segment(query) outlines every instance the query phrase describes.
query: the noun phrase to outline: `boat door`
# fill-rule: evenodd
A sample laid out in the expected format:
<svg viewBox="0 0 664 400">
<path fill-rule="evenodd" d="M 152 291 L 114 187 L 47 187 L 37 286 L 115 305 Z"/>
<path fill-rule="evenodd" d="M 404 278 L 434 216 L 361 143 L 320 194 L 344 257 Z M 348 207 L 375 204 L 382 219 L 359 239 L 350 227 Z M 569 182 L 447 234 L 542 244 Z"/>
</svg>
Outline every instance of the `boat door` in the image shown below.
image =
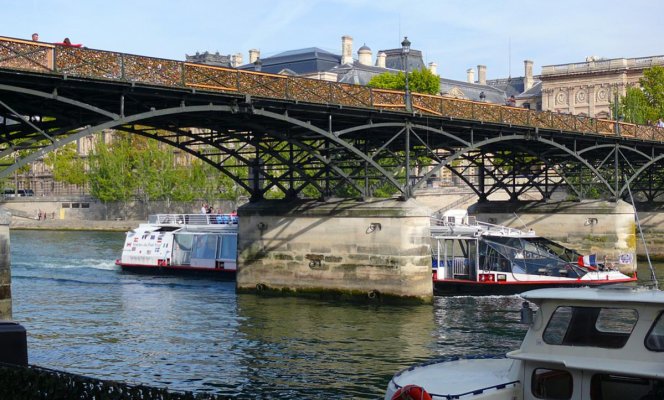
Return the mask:
<svg viewBox="0 0 664 400">
<path fill-rule="evenodd" d="M 437 280 L 450 279 L 466 279 L 475 280 L 477 273 L 478 247 L 478 238 L 465 238 L 440 236 L 435 238 L 435 248 L 433 248 L 433 270 L 436 274 Z"/>
</svg>

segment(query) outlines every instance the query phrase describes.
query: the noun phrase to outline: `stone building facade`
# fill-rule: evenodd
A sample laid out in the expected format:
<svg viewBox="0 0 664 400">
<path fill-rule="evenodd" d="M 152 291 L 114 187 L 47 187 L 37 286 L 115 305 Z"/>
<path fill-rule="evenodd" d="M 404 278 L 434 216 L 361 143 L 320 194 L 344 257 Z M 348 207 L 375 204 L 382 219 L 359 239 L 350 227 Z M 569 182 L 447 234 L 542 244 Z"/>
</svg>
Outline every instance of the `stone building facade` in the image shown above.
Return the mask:
<svg viewBox="0 0 664 400">
<path fill-rule="evenodd" d="M 612 119 L 613 113 L 610 105 L 615 102 L 616 95 L 624 96 L 628 87 L 638 86 L 644 70 L 657 65 L 664 65 L 664 56 L 650 56 L 652 57 L 604 59 L 592 57 L 587 57 L 586 62 L 543 66 L 539 78 L 541 82 L 541 94 L 542 110 L 608 119 Z"/>
</svg>

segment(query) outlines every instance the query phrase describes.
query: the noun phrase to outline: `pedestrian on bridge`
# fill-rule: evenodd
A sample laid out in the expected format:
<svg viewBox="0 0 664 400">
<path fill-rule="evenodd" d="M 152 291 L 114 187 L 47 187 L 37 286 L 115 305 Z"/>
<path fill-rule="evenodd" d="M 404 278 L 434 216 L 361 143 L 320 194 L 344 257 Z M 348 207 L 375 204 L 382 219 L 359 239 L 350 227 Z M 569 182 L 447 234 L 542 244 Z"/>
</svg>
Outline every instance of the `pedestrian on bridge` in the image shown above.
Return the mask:
<svg viewBox="0 0 664 400">
<path fill-rule="evenodd" d="M 69 38 L 67 37 L 60 43 L 55 43 L 57 44 L 68 47 L 75 47 L 79 48 L 82 47 L 82 44 L 72 44 Z"/>
</svg>

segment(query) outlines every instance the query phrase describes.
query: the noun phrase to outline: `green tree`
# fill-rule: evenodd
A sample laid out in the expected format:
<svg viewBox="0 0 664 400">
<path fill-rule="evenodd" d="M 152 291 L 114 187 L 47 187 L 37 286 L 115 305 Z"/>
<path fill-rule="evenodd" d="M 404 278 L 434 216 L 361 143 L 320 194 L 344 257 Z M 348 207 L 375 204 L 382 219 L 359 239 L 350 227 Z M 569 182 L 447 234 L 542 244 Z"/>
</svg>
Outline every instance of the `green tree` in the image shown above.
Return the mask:
<svg viewBox="0 0 664 400">
<path fill-rule="evenodd" d="M 44 163 L 53 170 L 53 177 L 55 181 L 81 186 L 85 185 L 88 181 L 88 177 L 86 173 L 85 162 L 78 154 L 75 143 L 70 143 L 60 148 L 47 154 L 44 159 Z"/>
<path fill-rule="evenodd" d="M 625 117 L 625 121 L 628 122 L 638 124 L 645 124 L 649 121 L 653 121 L 657 119 L 657 114 L 654 108 L 650 106 L 650 104 L 644 92 L 639 88 L 631 87 L 628 88 L 625 96 L 621 100 L 619 106 L 619 112 Z"/>
<path fill-rule="evenodd" d="M 409 72 L 409 87 L 412 92 L 436 95 L 440 93 L 440 78 L 425 68 Z M 373 77 L 367 85 L 373 88 L 396 90 L 405 90 L 405 73 L 401 72 L 395 73 L 387 72 Z"/>
<path fill-rule="evenodd" d="M 660 66 L 655 66 L 644 71 L 644 76 L 639 80 L 640 88 L 628 88 L 625 96 L 621 98 L 619 106 L 619 112 L 624 115 L 627 122 L 642 124 L 655 121 L 659 118 L 664 118 L 664 67 Z"/>
<path fill-rule="evenodd" d="M 657 118 L 664 117 L 664 67 L 660 66 L 654 66 L 644 71 L 644 76 L 640 80 L 640 84 L 643 90 L 643 92 L 650 105 L 655 111 Z"/>
<path fill-rule="evenodd" d="M 136 188 L 136 182 L 132 177 L 132 166 L 126 161 L 130 159 L 130 155 L 133 150 L 128 140 L 119 140 L 110 145 L 105 144 L 104 136 L 100 135 L 97 141 L 93 152 L 89 158 L 89 169 L 88 174 L 91 195 L 101 200 L 104 204 L 117 201 L 123 203 L 123 209 L 126 209 L 128 202 L 133 198 Z"/>
</svg>

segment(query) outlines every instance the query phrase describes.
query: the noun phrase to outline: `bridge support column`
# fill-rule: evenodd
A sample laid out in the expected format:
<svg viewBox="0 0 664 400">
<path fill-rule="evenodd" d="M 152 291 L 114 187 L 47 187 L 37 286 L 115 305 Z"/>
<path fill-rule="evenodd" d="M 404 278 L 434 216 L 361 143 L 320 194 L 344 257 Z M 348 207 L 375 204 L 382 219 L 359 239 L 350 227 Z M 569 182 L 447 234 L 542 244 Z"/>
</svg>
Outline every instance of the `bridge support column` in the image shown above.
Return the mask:
<svg viewBox="0 0 664 400">
<path fill-rule="evenodd" d="M 588 200 L 580 202 L 493 202 L 477 203 L 469 208 L 469 214 L 477 216 L 478 220 L 521 229 L 533 228 L 537 235 L 553 240 L 584 255 L 596 254 L 598 262 L 606 262 L 614 265 L 625 273 L 632 273 L 636 268 L 636 230 L 635 213 L 632 205 L 621 200 L 616 202 Z"/>
<path fill-rule="evenodd" d="M 0 210 L 0 320 L 8 320 L 12 319 L 11 279 L 10 244 L 10 234 L 9 227 L 11 220 L 11 214 L 3 210 Z"/>
<path fill-rule="evenodd" d="M 403 301 L 432 302 L 431 258 L 429 225 L 430 210 L 413 200 L 403 201 L 381 199 L 362 202 L 351 200 L 331 200 L 326 202 L 304 201 L 274 201 L 266 200 L 245 205 L 238 210 L 241 223 L 239 231 L 237 289 L 241 292 L 264 291 L 268 292 L 347 299 L 362 298 Z"/>
</svg>

